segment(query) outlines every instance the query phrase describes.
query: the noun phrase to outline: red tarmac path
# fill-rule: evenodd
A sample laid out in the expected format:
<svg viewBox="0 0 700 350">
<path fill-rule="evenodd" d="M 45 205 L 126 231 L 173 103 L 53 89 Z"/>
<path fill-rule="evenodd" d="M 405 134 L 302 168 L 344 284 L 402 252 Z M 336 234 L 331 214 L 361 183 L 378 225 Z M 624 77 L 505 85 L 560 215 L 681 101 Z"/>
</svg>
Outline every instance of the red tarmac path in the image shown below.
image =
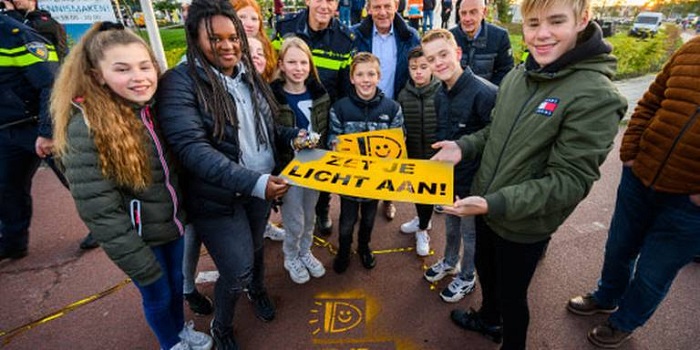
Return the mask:
<svg viewBox="0 0 700 350">
<path fill-rule="evenodd" d="M 266 325 L 256 319 L 248 302 L 242 298 L 235 320 L 236 335 L 243 349 L 373 349 L 496 349 L 495 344 L 475 334 L 462 331 L 450 323 L 449 314 L 454 307 L 479 307 L 480 289 L 453 306 L 439 300 L 438 291 L 449 283 L 449 277 L 434 289 L 421 276 L 423 269 L 442 256 L 444 224 L 442 214 L 434 217 L 431 244 L 436 253 L 424 259 L 417 257 L 413 251 L 392 251 L 398 248 L 414 247 L 413 236 L 399 234 L 399 225 L 413 217 L 415 210 L 412 204 L 397 203 L 398 217 L 391 223 L 378 215 L 372 245 L 374 250 L 389 250 L 377 256 L 377 267 L 370 271 L 364 270 L 356 257 L 345 275 L 337 275 L 331 270 L 332 254 L 324 247 L 315 247 L 314 252 L 326 265 L 328 272 L 323 278 L 299 286 L 291 282 L 282 266 L 281 243 L 266 241 L 266 279 L 268 288 L 277 305 L 277 319 Z M 10 350 L 61 349 L 157 349 L 158 345 L 143 317 L 136 288 L 130 282 L 118 287 L 126 278 L 99 249 L 83 253 L 77 247 L 86 230 L 77 215 L 72 200 L 50 171 L 39 170 L 33 188 L 35 209 L 28 256 L 20 261 L 0 261 L 0 346 Z M 572 296 L 592 290 L 597 280 L 621 166 L 615 149 L 603 167 L 603 176 L 588 197 L 553 237 L 547 254 L 534 277 L 530 291 L 531 319 L 528 342 L 528 349 L 595 349 L 586 339 L 587 329 L 604 320 L 604 316 L 579 317 L 565 311 L 566 301 Z M 700 323 L 700 264 L 690 264 L 680 272 L 667 298 L 647 325 L 639 329 L 622 349 L 699 349 Z M 116 286 L 116 290 L 94 301 L 65 310 L 70 305 Z M 193 316 L 187 311 L 186 318 L 193 318 L 198 329 L 207 331 L 210 318 Z M 211 259 L 207 255 L 200 261 L 200 271 L 215 270 Z M 213 295 L 213 283 L 198 285 L 206 295 Z M 59 310 L 67 311 L 41 323 L 31 324 Z M 334 198 L 332 216 L 337 227 L 338 203 Z M 338 236 L 335 230 L 329 241 L 335 244 Z"/>
</svg>

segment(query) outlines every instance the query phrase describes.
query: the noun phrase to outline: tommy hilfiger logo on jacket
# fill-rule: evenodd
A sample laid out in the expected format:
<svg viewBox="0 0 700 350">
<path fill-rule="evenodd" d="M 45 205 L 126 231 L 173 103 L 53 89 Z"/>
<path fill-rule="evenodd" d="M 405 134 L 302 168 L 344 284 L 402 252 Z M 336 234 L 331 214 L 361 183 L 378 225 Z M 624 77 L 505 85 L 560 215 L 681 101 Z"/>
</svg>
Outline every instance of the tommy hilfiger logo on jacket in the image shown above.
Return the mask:
<svg viewBox="0 0 700 350">
<path fill-rule="evenodd" d="M 536 114 L 540 114 L 548 117 L 552 116 L 554 112 L 558 106 L 560 99 L 558 98 L 546 98 L 539 104 L 535 112 Z"/>
</svg>

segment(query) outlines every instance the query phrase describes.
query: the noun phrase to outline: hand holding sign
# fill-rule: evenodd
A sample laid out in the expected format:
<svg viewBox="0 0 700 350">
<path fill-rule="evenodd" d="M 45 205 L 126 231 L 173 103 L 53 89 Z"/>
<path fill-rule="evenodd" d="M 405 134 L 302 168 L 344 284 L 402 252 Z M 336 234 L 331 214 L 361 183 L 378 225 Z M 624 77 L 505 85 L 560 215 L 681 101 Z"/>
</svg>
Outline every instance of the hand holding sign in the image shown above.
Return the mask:
<svg viewBox="0 0 700 350">
<path fill-rule="evenodd" d="M 285 195 L 289 187 L 288 183 L 285 179 L 276 176 L 270 175 L 267 182 L 265 192 L 265 200 L 275 200 Z"/>
<path fill-rule="evenodd" d="M 434 143 L 431 147 L 434 149 L 439 149 L 441 150 L 430 159 L 436 161 L 444 161 L 456 164 L 462 159 L 462 153 L 460 148 L 455 141 L 441 141 Z"/>
</svg>

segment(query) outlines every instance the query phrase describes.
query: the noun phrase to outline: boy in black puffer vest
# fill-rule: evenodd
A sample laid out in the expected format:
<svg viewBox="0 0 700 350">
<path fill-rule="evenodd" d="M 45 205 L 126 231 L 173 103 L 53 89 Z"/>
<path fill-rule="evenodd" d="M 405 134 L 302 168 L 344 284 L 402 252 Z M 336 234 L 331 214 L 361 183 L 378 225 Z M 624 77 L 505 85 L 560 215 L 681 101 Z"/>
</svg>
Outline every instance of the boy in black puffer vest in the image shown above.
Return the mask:
<svg viewBox="0 0 700 350">
<path fill-rule="evenodd" d="M 370 53 L 364 52 L 356 55 L 350 68 L 350 80 L 355 89 L 349 96 L 341 99 L 334 103 L 330 111 L 330 122 L 328 140 L 331 149 L 335 149 L 338 139 L 338 135 L 377 130 L 403 127 L 403 115 L 399 104 L 386 96 L 377 87 L 380 77 L 380 63 L 378 58 Z M 339 228 L 339 250 L 332 266 L 337 273 L 345 272 L 349 264 L 353 231 L 358 218 L 358 211 L 361 212 L 357 251 L 364 267 L 371 270 L 375 265 L 375 259 L 369 245 L 374 224 L 378 201 L 353 197 L 341 196 L 341 208 Z"/>
<path fill-rule="evenodd" d="M 435 152 L 430 146 L 436 141 L 437 120 L 434 99 L 441 82 L 433 76 L 421 47 L 416 47 L 408 53 L 408 63 L 410 79 L 406 84 L 404 89 L 398 94 L 398 100 L 404 113 L 406 132 L 406 143 L 408 157 L 414 159 L 430 159 Z M 408 234 L 415 234 L 416 240 L 416 251 L 419 256 L 427 256 L 429 252 L 429 240 L 428 231 L 431 227 L 432 205 L 416 204 L 417 217 L 401 225 L 401 232 Z"/>
</svg>

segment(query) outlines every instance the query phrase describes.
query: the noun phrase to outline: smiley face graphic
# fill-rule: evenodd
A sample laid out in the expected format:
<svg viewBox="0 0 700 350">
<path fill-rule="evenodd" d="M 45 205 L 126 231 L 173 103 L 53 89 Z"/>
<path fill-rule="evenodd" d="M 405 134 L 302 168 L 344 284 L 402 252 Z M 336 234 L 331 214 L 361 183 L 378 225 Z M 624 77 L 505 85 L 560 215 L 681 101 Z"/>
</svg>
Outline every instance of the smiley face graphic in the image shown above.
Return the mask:
<svg viewBox="0 0 700 350">
<path fill-rule="evenodd" d="M 375 157 L 384 158 L 399 158 L 402 156 L 403 150 L 400 142 L 392 138 L 384 136 L 368 136 L 366 139 L 367 155 Z"/>
</svg>

